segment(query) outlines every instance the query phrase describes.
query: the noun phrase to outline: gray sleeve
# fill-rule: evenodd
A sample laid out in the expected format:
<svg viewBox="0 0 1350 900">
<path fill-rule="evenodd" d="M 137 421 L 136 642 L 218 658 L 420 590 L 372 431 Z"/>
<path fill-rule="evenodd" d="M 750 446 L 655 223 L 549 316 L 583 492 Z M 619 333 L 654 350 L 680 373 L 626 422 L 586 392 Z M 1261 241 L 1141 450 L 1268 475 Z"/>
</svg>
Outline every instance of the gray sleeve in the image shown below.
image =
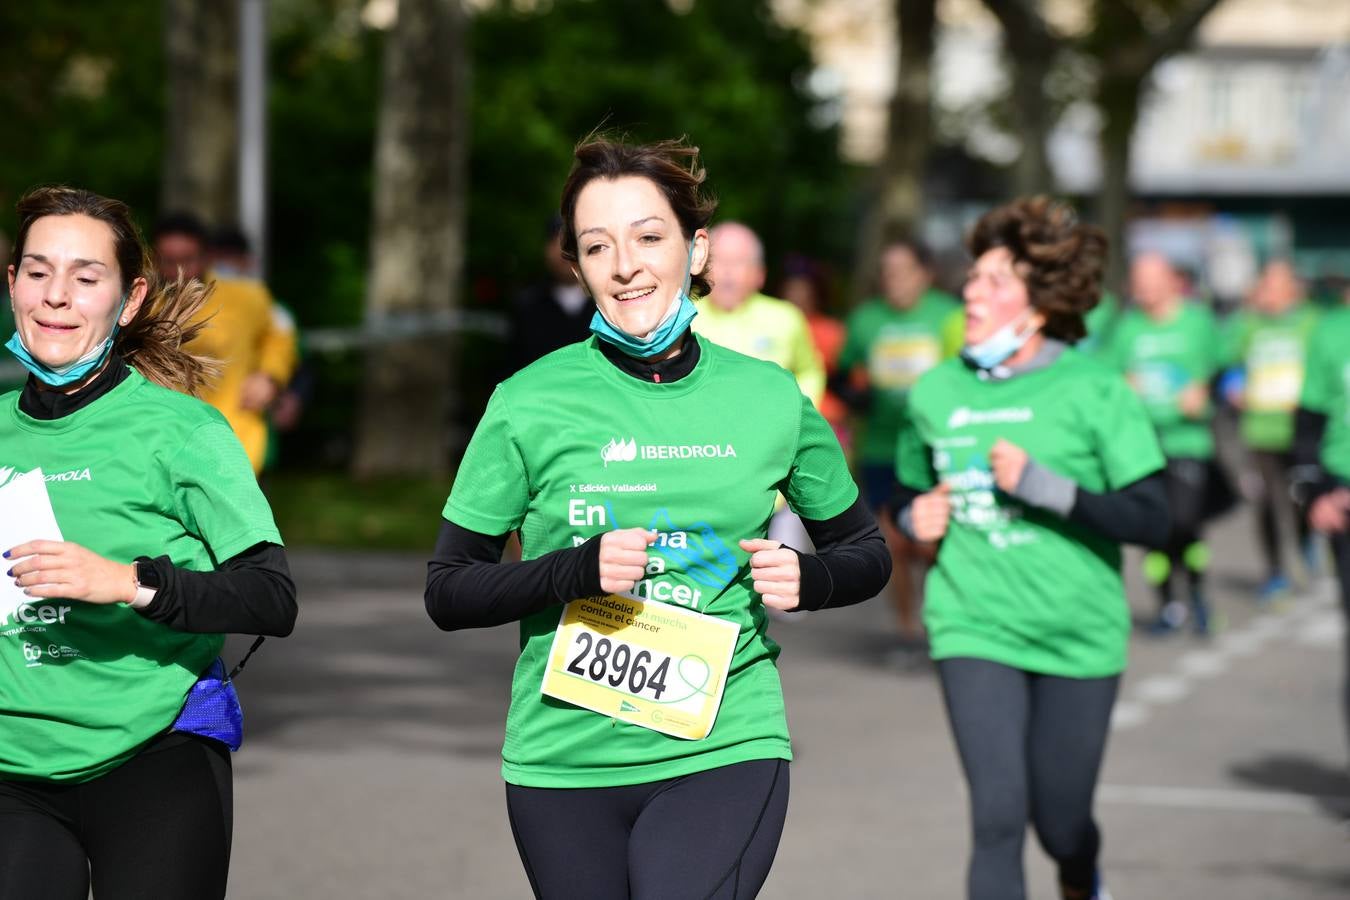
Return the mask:
<svg viewBox="0 0 1350 900">
<path fill-rule="evenodd" d="M 1050 511 L 1067 518 L 1075 503 L 1078 488 L 1075 482 L 1044 467 L 1029 459 L 1011 496 L 1024 502 Z"/>
</svg>

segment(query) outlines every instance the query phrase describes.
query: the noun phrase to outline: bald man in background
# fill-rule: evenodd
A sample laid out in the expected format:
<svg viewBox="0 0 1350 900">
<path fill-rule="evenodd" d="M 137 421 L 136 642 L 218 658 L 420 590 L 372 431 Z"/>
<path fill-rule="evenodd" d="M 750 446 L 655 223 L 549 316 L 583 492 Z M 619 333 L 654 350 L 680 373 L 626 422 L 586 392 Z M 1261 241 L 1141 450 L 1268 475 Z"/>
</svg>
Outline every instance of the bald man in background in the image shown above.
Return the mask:
<svg viewBox="0 0 1350 900">
<path fill-rule="evenodd" d="M 711 253 L 709 276 L 713 285 L 711 293 L 701 301 L 691 327 L 701 337 L 748 356 L 774 362 L 794 375 L 803 394 L 818 408 L 825 391 L 826 376 L 824 363 L 814 342 L 806 317 L 795 305 L 760 293 L 766 278 L 763 245 L 753 230 L 738 222 L 725 222 L 710 229 Z M 795 549 L 808 550 L 813 547 L 801 521 L 786 505 L 781 495 L 768 530 L 768 537 Z M 790 619 L 804 614 L 770 611 L 776 618 Z"/>
<path fill-rule="evenodd" d="M 725 222 L 710 230 L 712 244 L 709 276 L 713 285 L 711 293 L 699 304 L 699 314 L 693 321 L 693 331 L 715 343 L 749 356 L 777 363 L 795 376 L 804 395 L 818 406 L 824 394 L 825 382 L 824 364 L 814 344 L 806 318 L 795 306 L 760 293 L 766 278 L 763 246 L 756 234 L 745 225 L 737 222 Z"/>
</svg>

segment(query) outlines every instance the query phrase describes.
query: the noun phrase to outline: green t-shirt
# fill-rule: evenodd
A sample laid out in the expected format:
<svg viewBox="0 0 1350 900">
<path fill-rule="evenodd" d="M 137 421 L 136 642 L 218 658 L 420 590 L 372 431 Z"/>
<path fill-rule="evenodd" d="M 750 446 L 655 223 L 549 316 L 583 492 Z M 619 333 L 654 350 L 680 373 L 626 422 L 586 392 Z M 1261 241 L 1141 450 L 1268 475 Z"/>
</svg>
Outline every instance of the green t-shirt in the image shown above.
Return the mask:
<svg viewBox="0 0 1350 900">
<path fill-rule="evenodd" d="M 19 411 L 16 392 L 0 396 L 0 481 L 41 466 L 62 537 L 124 564 L 141 555 L 166 555 L 178 566 L 202 572 L 262 541 L 281 543 L 273 519 L 241 446 L 219 413 L 194 398 L 159 387 L 135 372 L 102 398 L 68 416 L 51 421 L 34 419 Z M 191 685 L 220 652 L 223 635 L 184 633 L 151 621 L 125 605 L 34 599 L 0 622 L 0 779 L 88 780 L 113 769 L 174 722 Z"/>
<path fill-rule="evenodd" d="M 1110 292 L 1104 292 L 1100 300 L 1083 318 L 1087 335 L 1075 345 L 1081 352 L 1097 352 L 1110 340 L 1117 324 L 1119 323 L 1121 311 L 1120 302 L 1116 296 Z"/>
<path fill-rule="evenodd" d="M 1350 309 L 1339 308 L 1323 316 L 1309 348 L 1306 373 L 1300 405 L 1310 410 L 1328 416 L 1321 446 L 1320 461 L 1327 471 L 1343 481 L 1350 481 Z"/>
<path fill-rule="evenodd" d="M 792 758 L 776 661 L 779 649 L 765 634 L 766 617 L 739 540 L 765 536 L 778 490 L 803 517 L 825 520 L 855 503 L 857 493 L 834 433 L 784 369 L 700 340 L 701 356 L 692 373 L 674 383 L 649 384 L 621 372 L 603 356 L 593 339 L 556 350 L 497 387 L 467 449 L 443 516 L 463 528 L 494 535 L 520 530 L 523 560 L 573 546 L 609 529 L 646 526 L 662 535 L 649 549 L 648 577 L 633 590 L 642 599 L 670 602 L 736 624 L 739 633 L 720 710 L 710 735 L 698 741 L 683 740 L 542 696 L 539 690 L 562 608 L 557 605 L 524 619 L 503 751 L 503 776 L 509 783 L 539 787 L 613 786 L 661 780 L 751 759 Z"/>
<path fill-rule="evenodd" d="M 1269 316 L 1249 311 L 1238 314 L 1230 326 L 1228 351 L 1230 360 L 1243 367 L 1245 373 L 1240 431 L 1245 442 L 1254 449 L 1268 451 L 1286 451 L 1292 446 L 1293 415 L 1301 393 L 1307 347 L 1318 320 L 1318 312 L 1308 304 L 1300 304 L 1278 316 Z"/>
<path fill-rule="evenodd" d="M 999 437 L 1024 449 L 1037 463 L 1093 492 L 1115 491 L 1163 467 L 1164 461 L 1151 424 L 1140 401 L 1119 374 L 1069 347 L 1049 366 L 1004 380 L 987 382 L 958 359 L 943 363 L 921 379 L 911 395 L 909 413 L 898 447 L 897 469 L 902 484 L 925 491 L 941 481 L 951 485 L 952 519 L 926 583 L 924 615 L 934 658 L 977 657 L 1040 673 L 1070 677 L 1105 677 L 1124 670 L 1130 621 L 1121 579 L 1119 545 L 1045 510 L 1023 504 L 996 489 L 987 455 Z"/>
<path fill-rule="evenodd" d="M 955 355 L 961 347 L 963 324 L 960 304 L 949 295 L 930 287 L 911 308 L 901 311 L 880 297 L 866 301 L 848 317 L 846 341 L 839 358 L 839 370 L 847 372 L 858 366 L 865 368 L 873 399 L 858 447 L 859 459 L 865 463 L 890 465 L 894 460 L 896 444 L 909 392 L 920 376 L 942 360 Z"/>
<path fill-rule="evenodd" d="M 1163 452 L 1169 457 L 1211 458 L 1215 450 L 1211 428 L 1212 410 L 1207 407 L 1202 419 L 1189 418 L 1182 414 L 1178 402 L 1183 390 L 1194 384 L 1207 385 L 1219 365 L 1218 330 L 1214 319 L 1208 309 L 1187 301 L 1166 322 L 1157 322 L 1139 309 L 1132 309 L 1125 313 L 1100 352 L 1103 359 L 1124 373 L 1128 381 L 1140 396 L 1157 432 Z"/>
</svg>

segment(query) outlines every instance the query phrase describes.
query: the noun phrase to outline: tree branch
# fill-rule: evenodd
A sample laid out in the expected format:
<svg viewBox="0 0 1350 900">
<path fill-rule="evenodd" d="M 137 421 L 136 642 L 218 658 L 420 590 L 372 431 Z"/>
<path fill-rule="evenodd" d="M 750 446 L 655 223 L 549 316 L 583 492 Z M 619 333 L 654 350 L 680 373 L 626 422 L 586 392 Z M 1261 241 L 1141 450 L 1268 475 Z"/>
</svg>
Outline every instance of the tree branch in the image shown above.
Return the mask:
<svg viewBox="0 0 1350 900">
<path fill-rule="evenodd" d="M 1034 0 L 983 0 L 985 6 L 1000 22 L 1014 58 L 1020 58 L 1029 53 L 1048 53 L 1059 49 L 1063 42 L 1050 28 L 1049 24 L 1039 11 Z"/>
<path fill-rule="evenodd" d="M 1146 66 L 1150 69 L 1162 59 L 1183 49 L 1190 41 L 1203 19 L 1223 0 L 1187 0 L 1173 17 L 1169 25 L 1160 32 L 1152 34 L 1149 40 L 1151 52 Z"/>
</svg>

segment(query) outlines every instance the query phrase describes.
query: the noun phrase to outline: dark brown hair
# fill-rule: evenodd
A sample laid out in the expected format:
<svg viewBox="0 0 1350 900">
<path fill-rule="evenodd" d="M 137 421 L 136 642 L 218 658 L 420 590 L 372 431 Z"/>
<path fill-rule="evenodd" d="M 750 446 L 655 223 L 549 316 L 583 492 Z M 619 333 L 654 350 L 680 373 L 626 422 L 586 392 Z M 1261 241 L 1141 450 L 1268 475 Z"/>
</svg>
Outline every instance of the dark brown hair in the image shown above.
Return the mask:
<svg viewBox="0 0 1350 900">
<path fill-rule="evenodd" d="M 994 248 L 1005 247 L 1013 255 L 1015 270 L 1024 280 L 1031 305 L 1045 316 L 1044 332 L 1047 336 L 1075 344 L 1087 334 L 1083 316 L 1099 302 L 1108 243 L 1103 231 L 1098 227 L 1080 223 L 1071 207 L 1044 196 L 1019 199 L 990 211 L 978 220 L 967 240 L 968 249 L 975 259 Z"/>
<path fill-rule="evenodd" d="M 685 139 L 661 141 L 649 144 L 637 144 L 599 136 L 590 136 L 575 147 L 573 167 L 563 187 L 560 208 L 562 218 L 561 239 L 562 256 L 572 262 L 577 262 L 578 250 L 574 218 L 578 196 L 584 187 L 597 178 L 612 180 L 630 176 L 646 178 L 658 188 L 669 202 L 679 222 L 685 240 L 690 241 L 698 229 L 707 227 L 716 208 L 716 201 L 703 187 L 706 175 L 698 160 L 699 149 L 686 143 Z M 690 296 L 695 297 L 705 296 L 712 288 L 704 273 L 691 276 Z"/>
<path fill-rule="evenodd" d="M 118 331 L 113 349 L 150 381 L 172 389 L 197 395 L 219 372 L 216 361 L 190 354 L 182 347 L 202 330 L 206 321 L 190 322 L 210 294 L 210 287 L 195 279 L 163 285 L 126 204 L 88 191 L 64 186 L 47 186 L 31 190 L 17 202 L 18 225 L 10 263 L 17 269 L 23 257 L 27 234 L 36 220 L 50 216 L 84 215 L 103 223 L 111 229 L 123 296 L 129 293 L 137 277 L 147 280 L 147 295 L 133 319 Z"/>
</svg>

